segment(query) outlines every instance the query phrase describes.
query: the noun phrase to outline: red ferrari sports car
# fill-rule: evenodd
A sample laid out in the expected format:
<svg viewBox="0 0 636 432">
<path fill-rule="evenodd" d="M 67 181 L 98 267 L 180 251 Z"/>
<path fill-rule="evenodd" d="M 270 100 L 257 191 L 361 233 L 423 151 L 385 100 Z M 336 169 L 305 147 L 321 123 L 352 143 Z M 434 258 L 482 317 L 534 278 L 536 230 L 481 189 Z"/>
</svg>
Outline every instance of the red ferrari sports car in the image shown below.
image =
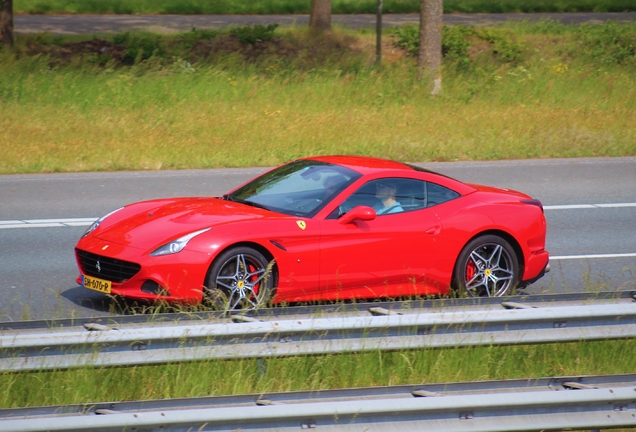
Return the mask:
<svg viewBox="0 0 636 432">
<path fill-rule="evenodd" d="M 352 156 L 327 156 L 299 159 L 273 169 L 220 197 L 171 198 L 139 202 L 122 207 L 97 220 L 83 235 L 74 249 L 81 275 L 76 281 L 87 288 L 131 299 L 151 301 L 190 302 L 208 301 L 228 309 L 248 309 L 271 303 L 449 294 L 452 289 L 469 296 L 501 296 L 538 279 L 548 270 L 549 255 L 545 249 L 546 223 L 541 202 L 513 190 L 464 183 L 413 165 L 375 158 Z"/>
</svg>

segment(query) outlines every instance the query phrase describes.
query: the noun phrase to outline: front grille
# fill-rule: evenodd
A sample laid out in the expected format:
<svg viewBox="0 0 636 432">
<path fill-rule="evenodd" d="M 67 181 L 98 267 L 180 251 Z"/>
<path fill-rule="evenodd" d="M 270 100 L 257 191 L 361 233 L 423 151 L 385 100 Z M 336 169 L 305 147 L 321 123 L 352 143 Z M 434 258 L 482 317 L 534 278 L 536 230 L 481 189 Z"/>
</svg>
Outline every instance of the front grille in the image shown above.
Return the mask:
<svg viewBox="0 0 636 432">
<path fill-rule="evenodd" d="M 76 252 L 81 269 L 84 274 L 98 278 L 120 283 L 129 279 L 139 272 L 141 268 L 139 264 L 106 257 L 87 252 L 76 248 Z"/>
</svg>

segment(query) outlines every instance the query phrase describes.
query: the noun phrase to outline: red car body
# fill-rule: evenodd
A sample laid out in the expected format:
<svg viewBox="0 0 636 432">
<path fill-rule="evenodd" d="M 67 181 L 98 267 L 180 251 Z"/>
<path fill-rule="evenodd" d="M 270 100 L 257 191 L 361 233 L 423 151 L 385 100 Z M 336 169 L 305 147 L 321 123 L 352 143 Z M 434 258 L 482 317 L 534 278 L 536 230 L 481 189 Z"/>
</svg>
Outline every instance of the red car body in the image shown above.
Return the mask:
<svg viewBox="0 0 636 432">
<path fill-rule="evenodd" d="M 138 300 L 198 303 L 202 301 L 211 269 L 221 253 L 240 246 L 256 251 L 273 263 L 275 293 L 271 299 L 274 303 L 361 298 L 365 299 L 400 296 L 449 294 L 453 280 L 457 275 L 458 258 L 471 242 L 478 238 L 502 238 L 513 250 L 518 266 L 515 284 L 526 285 L 542 276 L 548 264 L 548 253 L 545 249 L 546 223 L 541 204 L 527 195 L 510 190 L 463 183 L 454 179 L 405 164 L 381 159 L 353 156 L 328 156 L 302 159 L 303 163 L 348 170 L 352 174 L 348 184 L 334 197 L 321 200 L 315 213 L 308 217 L 282 213 L 231 200 L 232 196 L 159 199 L 131 204 L 103 219 L 78 241 L 76 248 L 81 284 L 85 276 L 108 280 L 110 294 Z M 368 206 L 359 206 L 344 213 L 339 208 L 366 184 L 391 179 L 407 185 L 426 185 L 428 203 L 412 210 L 402 201 L 403 212 L 379 216 Z M 156 256 L 151 254 L 173 240 L 198 231 L 179 252 Z M 439 203 L 432 202 L 432 191 L 452 190 L 451 198 Z M 466 282 L 473 276 L 478 266 L 464 259 Z M 102 273 L 102 267 L 108 267 L 116 277 Z M 245 185 L 233 191 L 245 190 Z"/>
</svg>

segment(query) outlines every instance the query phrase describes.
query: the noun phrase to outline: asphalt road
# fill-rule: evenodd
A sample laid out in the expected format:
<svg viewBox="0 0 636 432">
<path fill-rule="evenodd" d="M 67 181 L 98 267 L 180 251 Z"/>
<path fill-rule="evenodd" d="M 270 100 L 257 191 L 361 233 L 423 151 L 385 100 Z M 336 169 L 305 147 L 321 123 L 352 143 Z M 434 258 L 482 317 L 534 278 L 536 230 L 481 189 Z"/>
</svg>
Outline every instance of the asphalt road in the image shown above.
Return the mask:
<svg viewBox="0 0 636 432">
<path fill-rule="evenodd" d="M 161 197 L 206 195 L 218 196 L 261 172 L 266 168 L 201 170 L 23 175 L 0 176 L 0 321 L 105 315 L 109 305 L 100 294 L 78 287 L 74 282 L 77 272 L 72 249 L 86 226 L 47 226 L 59 224 L 55 219 L 95 218 L 130 202 Z M 552 271 L 541 280 L 528 288 L 528 293 L 551 292 L 576 292 L 594 289 L 618 290 L 636 288 L 636 157 L 617 158 L 433 163 L 422 164 L 428 168 L 465 181 L 512 188 L 525 192 L 544 202 L 548 224 L 548 248 L 552 256 Z M 608 204 L 602 208 L 590 204 Z M 594 258 L 583 255 L 600 255 Z"/>
<path fill-rule="evenodd" d="M 309 15 L 15 15 L 14 20 L 15 33 L 21 34 L 47 32 L 54 34 L 94 34 L 119 32 L 136 29 L 158 32 L 179 32 L 188 31 L 195 27 L 200 29 L 211 28 L 221 28 L 234 25 L 259 24 L 265 25 L 275 23 L 284 26 L 307 26 L 309 19 Z M 444 14 L 443 23 L 449 25 L 461 24 L 466 25 L 488 25 L 509 20 L 513 21 L 550 19 L 568 24 L 601 23 L 609 20 L 619 22 L 636 22 L 636 12 L 628 13 L 540 13 L 518 14 Z M 375 15 L 361 14 L 359 15 L 332 15 L 333 25 L 353 28 L 375 27 Z M 419 14 L 385 14 L 383 18 L 383 26 L 388 27 L 419 23 Z"/>
</svg>

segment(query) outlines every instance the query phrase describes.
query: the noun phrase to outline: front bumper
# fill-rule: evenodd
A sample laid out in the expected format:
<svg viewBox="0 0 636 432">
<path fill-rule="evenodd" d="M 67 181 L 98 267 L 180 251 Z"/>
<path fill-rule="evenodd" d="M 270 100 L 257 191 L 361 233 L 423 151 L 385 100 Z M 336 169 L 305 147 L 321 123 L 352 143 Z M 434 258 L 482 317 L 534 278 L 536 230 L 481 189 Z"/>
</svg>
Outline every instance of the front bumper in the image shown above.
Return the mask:
<svg viewBox="0 0 636 432">
<path fill-rule="evenodd" d="M 203 288 L 211 259 L 210 254 L 185 250 L 175 254 L 156 257 L 141 254 L 139 250 L 128 247 L 124 248 L 111 245 L 107 250 L 103 250 L 99 245 L 82 244 L 77 249 L 113 259 L 139 264 L 140 268 L 138 272 L 128 279 L 121 281 L 112 281 L 111 294 L 133 300 L 196 303 L 201 303 Z M 100 274 L 92 270 L 88 272 L 83 267 L 76 253 L 76 257 L 80 274 L 99 278 Z M 75 279 L 81 286 L 82 277 Z"/>
</svg>

